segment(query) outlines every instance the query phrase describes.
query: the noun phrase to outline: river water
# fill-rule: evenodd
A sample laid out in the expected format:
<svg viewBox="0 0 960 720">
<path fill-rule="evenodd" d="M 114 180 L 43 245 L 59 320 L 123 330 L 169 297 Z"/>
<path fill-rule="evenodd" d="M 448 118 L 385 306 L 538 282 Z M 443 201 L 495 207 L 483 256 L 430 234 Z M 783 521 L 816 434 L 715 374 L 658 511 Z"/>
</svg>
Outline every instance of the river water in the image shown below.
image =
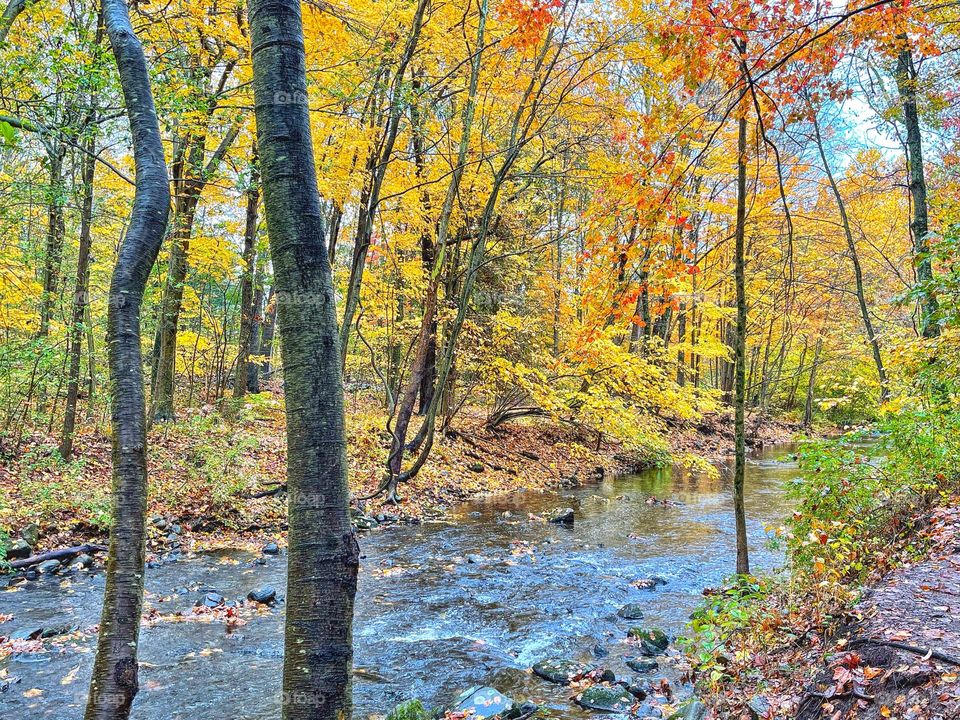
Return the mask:
<svg viewBox="0 0 960 720">
<path fill-rule="evenodd" d="M 472 684 L 492 685 L 516 699 L 546 705 L 554 717 L 588 717 L 568 701 L 572 690 L 543 682 L 528 671 L 533 662 L 560 656 L 597 663 L 630 680 L 623 659 L 639 653 L 624 639 L 630 625 L 660 627 L 672 635 L 679 634 L 706 587 L 719 585 L 734 569 L 735 555 L 729 468 L 717 478 L 668 467 L 574 489 L 490 497 L 458 507 L 446 521 L 383 528 L 361 536 L 362 564 L 355 622 L 355 664 L 369 671 L 358 674 L 354 686 L 356 718 L 386 712 L 403 699 L 420 698 L 427 707 L 442 706 Z M 144 627 L 141 637 L 141 687 L 132 716 L 141 720 L 199 719 L 262 720 L 278 718 L 283 612 L 281 604 L 229 632 L 223 622 L 160 622 Z M 0 714 L 5 718 L 76 718 L 81 716 L 96 640 L 91 636 L 45 643 L 43 652 L 17 654 L 0 661 L 0 679 L 21 678 L 0 695 Z M 285 556 L 269 557 L 262 566 L 251 553 L 224 550 L 147 570 L 147 605 L 165 614 L 189 609 L 210 590 L 235 600 L 264 583 L 284 588 Z M 91 626 L 99 620 L 102 574 L 76 573 L 65 578 L 47 577 L 0 591 L 0 612 L 14 615 L 0 630 L 6 636 L 23 627 Z M 746 504 L 753 570 L 766 572 L 783 560 L 779 552 L 768 547 L 765 526 L 779 522 L 789 511 L 783 487 L 798 475 L 796 464 L 782 459 L 792 448 L 780 445 L 753 456 L 746 472 Z M 573 529 L 529 518 L 568 506 L 577 511 Z M 642 603 L 646 617 L 637 623 L 619 619 L 616 611 L 626 603 Z M 634 581 L 655 576 L 667 581 L 653 590 L 634 587 Z M 661 669 L 650 676 L 677 679 L 666 658 Z M 651 495 L 677 504 L 648 503 Z"/>
</svg>

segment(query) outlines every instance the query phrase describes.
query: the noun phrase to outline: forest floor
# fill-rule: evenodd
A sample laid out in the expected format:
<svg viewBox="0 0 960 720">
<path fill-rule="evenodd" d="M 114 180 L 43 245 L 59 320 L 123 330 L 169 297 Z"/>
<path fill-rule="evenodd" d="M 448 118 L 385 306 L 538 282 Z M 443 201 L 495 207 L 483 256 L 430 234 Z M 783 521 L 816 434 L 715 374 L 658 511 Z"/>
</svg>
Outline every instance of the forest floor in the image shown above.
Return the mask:
<svg viewBox="0 0 960 720">
<path fill-rule="evenodd" d="M 265 393 L 249 397 L 241 407 L 222 412 L 211 407 L 187 410 L 177 422 L 154 427 L 150 432 L 149 550 L 157 555 L 174 546 L 198 550 L 217 545 L 246 546 L 282 536 L 285 526 L 285 428 L 281 395 Z M 609 474 L 627 472 L 664 460 L 635 451 L 585 430 L 544 420 L 511 423 L 492 430 L 485 427 L 481 411 L 464 408 L 447 436 L 439 440 L 421 474 L 399 489 L 403 500 L 399 506 L 381 505 L 380 500 L 358 503 L 358 510 L 386 522 L 415 521 L 441 515 L 454 503 L 479 495 L 577 485 Z M 17 449 L 0 447 L 0 526 L 15 533 L 33 522 L 39 526 L 40 541 L 34 552 L 105 540 L 110 508 L 110 438 L 101 430 L 78 434 L 75 459 L 65 464 L 56 453 L 56 437 L 37 433 Z M 369 397 L 351 393 L 347 398 L 348 449 L 351 490 L 357 499 L 370 494 L 379 484 L 389 444 L 380 407 Z M 666 439 L 672 453 L 718 461 L 733 452 L 732 418 L 728 415 L 710 415 L 694 426 L 675 428 Z M 783 422 L 753 418 L 747 427 L 757 446 L 790 440 L 800 428 Z M 172 538 L 169 528 L 177 527 L 179 536 Z"/>
<path fill-rule="evenodd" d="M 825 634 L 809 632 L 792 645 L 750 658 L 754 671 L 725 687 L 716 712 L 721 717 L 847 720 L 951 720 L 960 717 L 960 509 L 955 501 L 931 513 L 923 534 L 930 547 L 924 557 L 895 569 L 866 589 L 858 603 L 831 624 Z"/>
</svg>

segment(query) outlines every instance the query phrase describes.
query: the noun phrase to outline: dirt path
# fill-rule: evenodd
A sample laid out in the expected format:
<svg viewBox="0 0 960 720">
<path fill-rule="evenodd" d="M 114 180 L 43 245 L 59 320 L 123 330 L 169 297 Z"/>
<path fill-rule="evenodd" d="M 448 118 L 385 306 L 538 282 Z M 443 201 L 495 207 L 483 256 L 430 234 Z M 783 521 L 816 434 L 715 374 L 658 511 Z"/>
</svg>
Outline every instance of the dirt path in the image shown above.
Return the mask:
<svg viewBox="0 0 960 720">
<path fill-rule="evenodd" d="M 951 508 L 936 512 L 929 530 L 935 544 L 927 560 L 904 567 L 890 574 L 883 584 L 872 590 L 857 607 L 835 654 L 808 688 L 795 718 L 800 720 L 856 718 L 860 719 L 945 720 L 960 718 L 960 542 L 960 509 Z"/>
</svg>

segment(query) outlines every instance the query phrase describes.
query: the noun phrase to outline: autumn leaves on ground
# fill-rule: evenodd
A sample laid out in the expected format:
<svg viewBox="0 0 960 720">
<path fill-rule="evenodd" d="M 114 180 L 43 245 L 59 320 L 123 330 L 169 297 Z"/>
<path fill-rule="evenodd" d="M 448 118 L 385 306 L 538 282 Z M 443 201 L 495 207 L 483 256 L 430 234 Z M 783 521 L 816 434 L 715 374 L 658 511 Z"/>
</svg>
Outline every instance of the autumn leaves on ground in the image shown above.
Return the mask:
<svg viewBox="0 0 960 720">
<path fill-rule="evenodd" d="M 195 547 L 257 543 L 261 538 L 283 536 L 286 525 L 286 457 L 282 395 L 267 392 L 250 396 L 225 415 L 213 407 L 193 408 L 178 422 L 156 427 L 150 434 L 152 480 L 148 513 L 181 524 Z M 422 473 L 401 488 L 402 503 L 386 504 L 382 496 L 353 503 L 373 516 L 385 514 L 410 522 L 443 515 L 453 503 L 480 495 L 576 485 L 605 475 L 642 468 L 664 459 L 624 449 L 621 444 L 551 423 L 511 426 L 495 431 L 484 428 L 483 417 L 467 413 L 436 449 Z M 88 433 L 76 437 L 77 460 L 69 464 L 58 460 L 54 439 L 39 435 L 24 439 L 17 460 L 5 463 L 2 476 L 4 522 L 15 529 L 37 522 L 43 540 L 37 551 L 105 539 L 109 524 L 110 443 L 102 433 Z M 347 400 L 351 489 L 357 499 L 374 493 L 383 476 L 383 460 L 389 451 L 390 435 L 384 430 L 382 413 L 370 396 L 357 395 Z M 164 533 L 157 532 L 155 550 L 165 551 Z"/>
<path fill-rule="evenodd" d="M 136 709 L 145 566 L 221 544 L 285 543 L 284 666 L 274 679 L 283 720 L 351 716 L 350 663 L 361 552 L 354 530 L 432 518 L 466 497 L 577 485 L 649 465 L 686 464 L 730 505 L 706 520 L 731 556 L 697 558 L 696 577 L 722 566 L 727 585 L 695 590 L 701 609 L 671 631 L 668 655 L 688 668 L 685 677 L 644 686 L 591 671 L 583 679 L 638 717 L 662 707 L 638 701 L 684 689 L 684 717 L 946 718 L 953 714 L 957 636 L 939 614 L 952 612 L 951 510 L 960 479 L 960 161 L 960 22 L 957 3 L 661 0 L 469 0 L 165 2 L 8 0 L 0 21 L 0 548 L 11 593 L 44 588 L 92 551 L 104 598 L 85 703 L 87 720 L 125 720 Z M 771 491 L 796 509 L 766 530 L 785 564 L 777 574 L 752 567 L 746 482 L 750 447 L 853 429 L 863 433 L 794 447 L 799 477 Z M 730 486 L 720 485 L 713 461 L 730 454 Z M 407 704 L 392 720 L 426 720 L 425 708 Z M 902 610 L 919 594 L 938 603 L 912 615 Z M 504 720 L 534 711 L 511 701 Z"/>
</svg>

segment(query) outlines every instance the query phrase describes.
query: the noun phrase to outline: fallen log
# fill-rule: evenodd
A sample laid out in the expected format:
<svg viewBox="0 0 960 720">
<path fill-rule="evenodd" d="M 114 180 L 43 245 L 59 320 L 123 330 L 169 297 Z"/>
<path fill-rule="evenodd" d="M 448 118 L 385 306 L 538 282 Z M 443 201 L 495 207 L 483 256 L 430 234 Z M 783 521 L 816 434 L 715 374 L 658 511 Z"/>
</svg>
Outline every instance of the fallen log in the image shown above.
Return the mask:
<svg viewBox="0 0 960 720">
<path fill-rule="evenodd" d="M 63 548 L 46 552 L 31 556 L 27 558 L 12 561 L 9 566 L 13 569 L 20 569 L 28 567 L 50 560 L 62 560 L 82 554 L 92 554 L 98 552 L 105 552 L 108 550 L 107 546 L 95 544 L 84 544 L 78 546 Z"/>
</svg>

